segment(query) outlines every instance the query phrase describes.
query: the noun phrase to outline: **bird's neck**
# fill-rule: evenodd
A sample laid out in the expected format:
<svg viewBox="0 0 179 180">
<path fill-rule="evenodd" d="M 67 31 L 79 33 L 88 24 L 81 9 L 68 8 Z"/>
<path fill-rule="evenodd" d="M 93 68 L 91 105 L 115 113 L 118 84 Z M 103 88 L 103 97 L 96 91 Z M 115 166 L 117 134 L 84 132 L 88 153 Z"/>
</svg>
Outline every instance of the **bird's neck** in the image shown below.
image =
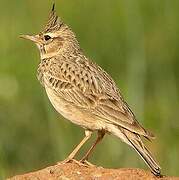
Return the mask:
<svg viewBox="0 0 179 180">
<path fill-rule="evenodd" d="M 40 54 L 41 60 L 51 58 L 59 55 L 59 52 L 52 52 L 50 53 L 45 53 L 41 54 L 43 53 Z"/>
</svg>

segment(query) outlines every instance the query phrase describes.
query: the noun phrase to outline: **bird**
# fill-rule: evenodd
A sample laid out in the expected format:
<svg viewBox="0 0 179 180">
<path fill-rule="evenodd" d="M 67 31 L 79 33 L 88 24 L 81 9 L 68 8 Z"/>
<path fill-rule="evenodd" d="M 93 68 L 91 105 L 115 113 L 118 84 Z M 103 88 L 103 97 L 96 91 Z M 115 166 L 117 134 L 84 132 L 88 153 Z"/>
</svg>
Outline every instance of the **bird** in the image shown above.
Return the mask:
<svg viewBox="0 0 179 180">
<path fill-rule="evenodd" d="M 65 162 L 68 162 L 73 159 L 82 146 L 88 141 L 94 132 L 97 132 L 97 139 L 81 160 L 81 162 L 85 162 L 96 146 L 103 138 L 105 134 L 111 134 L 117 137 L 130 146 L 138 153 L 155 176 L 161 176 L 161 169 L 157 162 L 144 144 L 142 140 L 143 137 L 149 140 L 156 138 L 152 133 L 144 128 L 137 120 L 131 109 L 124 99 L 118 87 L 110 75 L 98 65 L 85 55 L 83 51 L 80 47 L 80 45 L 75 34 L 72 30 L 57 14 L 55 8 L 55 4 L 54 2 L 47 21 L 41 32 L 35 35 L 21 35 L 21 38 L 28 39 L 35 43 L 39 50 L 40 54 L 40 62 L 37 71 L 37 77 L 41 84 L 44 88 L 51 103 L 58 113 L 59 113 L 68 120 L 85 129 L 85 136 L 72 152 L 66 159 Z"/>
</svg>

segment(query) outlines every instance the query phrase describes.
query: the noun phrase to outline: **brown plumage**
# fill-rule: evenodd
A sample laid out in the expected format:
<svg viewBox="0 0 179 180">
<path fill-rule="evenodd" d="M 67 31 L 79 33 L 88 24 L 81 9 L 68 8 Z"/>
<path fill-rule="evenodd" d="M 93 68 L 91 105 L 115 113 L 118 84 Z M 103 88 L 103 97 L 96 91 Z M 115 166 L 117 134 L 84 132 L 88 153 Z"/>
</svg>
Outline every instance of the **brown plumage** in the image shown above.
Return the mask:
<svg viewBox="0 0 179 180">
<path fill-rule="evenodd" d="M 40 51 L 41 59 L 38 69 L 38 79 L 44 87 L 51 102 L 55 109 L 66 118 L 72 122 L 84 128 L 86 135 L 82 141 L 69 156 L 66 161 L 72 159 L 81 147 L 91 136 L 92 132 L 97 131 L 98 133 L 98 137 L 96 141 L 87 153 L 82 160 L 87 159 L 97 143 L 102 139 L 105 133 L 109 133 L 118 137 L 123 141 L 135 149 L 155 175 L 160 175 L 160 167 L 154 159 L 141 140 L 142 135 L 148 139 L 154 138 L 154 135 L 142 127 L 136 119 L 133 113 L 126 102 L 124 100 L 120 92 L 112 78 L 100 67 L 85 56 L 80 48 L 79 44 L 73 31 L 57 16 L 53 6 L 47 23 L 43 30 L 37 35 L 32 36 L 26 35 L 21 37 L 32 40 L 38 47 Z"/>
</svg>

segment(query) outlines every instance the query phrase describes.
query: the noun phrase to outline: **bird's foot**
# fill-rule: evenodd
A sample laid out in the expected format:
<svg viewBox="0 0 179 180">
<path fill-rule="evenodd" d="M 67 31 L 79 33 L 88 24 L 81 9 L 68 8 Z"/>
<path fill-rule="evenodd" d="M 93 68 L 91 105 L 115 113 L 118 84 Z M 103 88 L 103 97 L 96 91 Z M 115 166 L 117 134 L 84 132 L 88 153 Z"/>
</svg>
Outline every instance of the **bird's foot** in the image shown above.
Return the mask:
<svg viewBox="0 0 179 180">
<path fill-rule="evenodd" d="M 66 158 L 65 160 L 58 162 L 57 161 L 57 166 L 49 171 L 51 172 L 49 173 L 53 174 L 56 170 L 57 168 L 58 170 L 58 165 L 65 165 L 63 164 L 74 162 L 81 165 L 82 163 L 72 158 L 68 158 L 70 157 Z"/>
<path fill-rule="evenodd" d="M 62 161 L 57 163 L 57 165 L 60 165 L 68 163 L 72 163 L 73 162 L 81 166 L 86 166 L 84 167 L 92 166 L 92 164 L 85 160 L 83 161 L 79 160 L 81 161 L 75 160 L 77 159 L 66 158 L 66 159 Z"/>
<path fill-rule="evenodd" d="M 62 161 L 57 163 L 57 165 L 60 165 L 73 162 L 81 166 L 90 167 L 95 167 L 95 165 L 94 165 L 85 159 L 83 158 L 80 160 L 79 161 L 75 159 L 69 157 L 67 158 L 66 159 Z"/>
<path fill-rule="evenodd" d="M 95 165 L 94 165 L 88 161 L 84 159 L 82 159 L 81 161 L 80 159 L 80 163 L 88 167 L 95 167 Z"/>
<path fill-rule="evenodd" d="M 59 165 L 68 163 L 73 162 L 78 163 L 80 162 L 72 158 L 66 158 L 66 159 L 62 161 L 57 163 Z"/>
</svg>

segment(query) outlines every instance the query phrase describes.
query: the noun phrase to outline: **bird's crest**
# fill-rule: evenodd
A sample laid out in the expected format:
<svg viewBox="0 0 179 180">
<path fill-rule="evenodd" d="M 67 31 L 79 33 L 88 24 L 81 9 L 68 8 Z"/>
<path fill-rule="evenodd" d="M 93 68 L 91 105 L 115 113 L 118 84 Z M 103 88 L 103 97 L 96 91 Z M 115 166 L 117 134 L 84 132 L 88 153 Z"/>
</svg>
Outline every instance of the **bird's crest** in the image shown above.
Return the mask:
<svg viewBox="0 0 179 180">
<path fill-rule="evenodd" d="M 43 27 L 43 32 L 48 33 L 46 32 L 51 32 L 59 30 L 60 28 L 63 24 L 63 22 L 60 18 L 60 17 L 57 16 L 55 9 L 55 3 L 53 3 L 52 9 L 49 15 L 48 21 L 47 22 L 44 28 Z"/>
</svg>

